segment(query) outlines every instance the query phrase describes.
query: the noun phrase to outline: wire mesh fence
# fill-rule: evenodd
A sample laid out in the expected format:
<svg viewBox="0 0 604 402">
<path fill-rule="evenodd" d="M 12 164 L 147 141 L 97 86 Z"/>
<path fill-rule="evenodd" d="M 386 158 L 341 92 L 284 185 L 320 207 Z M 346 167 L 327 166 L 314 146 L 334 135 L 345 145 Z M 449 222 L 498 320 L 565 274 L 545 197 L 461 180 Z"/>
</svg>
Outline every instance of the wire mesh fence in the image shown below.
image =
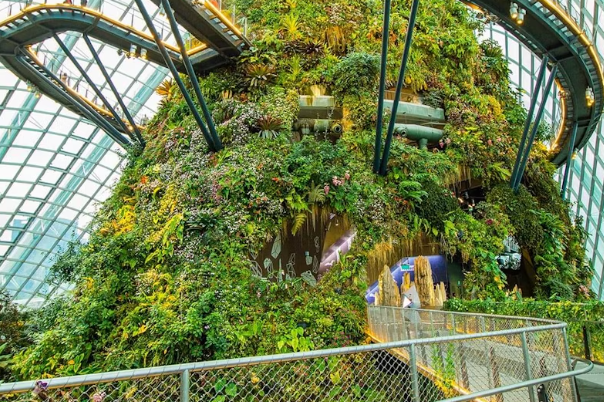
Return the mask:
<svg viewBox="0 0 604 402">
<path fill-rule="evenodd" d="M 386 307 L 369 307 L 369 331 L 374 338 L 383 343 L 319 351 L 206 362 L 5 384 L 0 384 L 0 400 L 8 401 L 149 402 L 173 401 L 192 402 L 212 401 L 217 402 L 245 401 L 256 402 L 317 401 L 354 402 L 369 401 L 418 402 L 471 400 L 504 402 L 513 401 L 577 401 L 569 378 L 574 374 L 568 365 L 564 329 L 566 324 L 543 321 L 423 311 L 407 311 Z"/>
<path fill-rule="evenodd" d="M 461 334 L 475 336 L 471 339 L 450 340 L 428 345 L 418 344 L 418 365 L 447 393 L 469 394 L 512 385 L 535 379 L 543 378 L 570 371 L 571 367 L 566 339 L 565 325 L 552 321 L 528 318 L 508 317 L 425 310 L 414 310 L 372 305 L 369 309 L 369 332 L 379 342 L 393 342 L 413 339 L 454 337 Z M 576 401 L 573 382 L 568 378 L 494 395 L 483 399 L 500 402 L 525 401 Z"/>
</svg>

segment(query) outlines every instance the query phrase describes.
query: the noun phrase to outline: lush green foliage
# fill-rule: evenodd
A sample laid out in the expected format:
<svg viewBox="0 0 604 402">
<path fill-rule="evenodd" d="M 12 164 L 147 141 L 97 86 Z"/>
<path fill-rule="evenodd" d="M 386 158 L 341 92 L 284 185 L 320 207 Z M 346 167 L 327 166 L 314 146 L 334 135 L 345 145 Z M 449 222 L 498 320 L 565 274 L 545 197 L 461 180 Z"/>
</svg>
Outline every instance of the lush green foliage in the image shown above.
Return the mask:
<svg viewBox="0 0 604 402">
<path fill-rule="evenodd" d="M 13 355 L 31 343 L 31 341 L 26 333 L 25 324 L 27 316 L 19 310 L 16 305 L 12 303 L 8 294 L 4 292 L 0 292 L 0 382 L 10 379 L 11 376 L 9 368 L 12 362 Z"/>
<path fill-rule="evenodd" d="M 595 361 L 604 362 L 604 324 L 601 320 L 604 315 L 604 303 L 593 301 L 583 303 L 563 302 L 552 302 L 527 299 L 523 300 L 510 300 L 503 302 L 497 302 L 493 300 L 474 300 L 470 301 L 457 299 L 451 299 L 446 302 L 445 309 L 452 311 L 470 312 L 551 319 L 568 323 L 569 346 L 572 356 L 585 357 L 585 349 L 583 327 L 588 329 L 592 355 Z"/>
<path fill-rule="evenodd" d="M 377 57 L 381 41 L 381 3 L 373 0 L 267 1 L 237 0 L 238 9 L 247 10 L 254 44 L 238 61 L 203 78 L 202 86 L 226 149 L 211 155 L 179 91 L 167 82 L 161 89 L 162 105 L 145 132 L 148 145 L 141 154 L 132 155 L 112 195 L 98 215 L 88 244 L 70 247 L 54 267 L 55 279 L 73 281 L 75 290 L 37 314 L 33 324 L 40 330 L 34 345 L 17 356 L 13 374 L 19 378 L 86 373 L 94 371 L 347 345 L 363 341 L 366 256 L 380 242 L 412 239 L 424 232 L 442 244 L 445 251 L 469 265 L 466 282 L 476 297 L 504 297 L 505 277 L 494 260 L 507 237 L 514 234 L 538 268 L 541 297 L 574 297 L 590 275 L 583 261 L 582 233 L 568 216 L 568 209 L 557 194 L 546 152 L 540 146 L 532 156 L 525 187 L 517 196 L 505 190 L 525 115 L 508 85 L 507 66 L 498 48 L 490 42 L 479 45 L 473 33 L 483 25 L 457 0 L 434 0 L 421 6 L 405 85 L 431 104 L 445 108 L 447 147 L 437 152 L 422 151 L 398 138 L 393 142 L 388 176 L 380 177 L 371 172 L 376 114 Z M 297 280 L 271 281 L 252 277 L 250 258 L 279 233 L 285 236 L 303 229 L 308 216 L 320 209 L 347 216 L 358 232 L 351 254 L 332 269 L 315 288 Z M 298 115 L 299 97 L 319 88 L 332 92 L 345 107 L 344 131 L 335 144 L 309 134 L 299 140 L 292 135 L 292 124 Z M 394 0 L 388 76 L 390 84 L 395 81 L 411 2 Z M 462 211 L 452 190 L 466 169 L 483 184 L 488 200 L 478 204 L 472 214 Z"/>
</svg>

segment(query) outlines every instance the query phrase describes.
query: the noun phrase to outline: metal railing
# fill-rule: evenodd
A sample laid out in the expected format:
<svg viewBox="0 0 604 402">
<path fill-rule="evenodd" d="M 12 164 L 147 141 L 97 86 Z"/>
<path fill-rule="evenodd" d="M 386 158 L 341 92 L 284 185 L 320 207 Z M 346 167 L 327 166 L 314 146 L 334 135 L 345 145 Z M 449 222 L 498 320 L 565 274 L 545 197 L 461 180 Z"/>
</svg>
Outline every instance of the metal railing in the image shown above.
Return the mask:
<svg viewBox="0 0 604 402">
<path fill-rule="evenodd" d="M 591 367 L 572 372 L 565 341 L 565 324 L 545 320 L 417 310 L 413 311 L 387 307 L 369 307 L 369 331 L 375 339 L 386 343 L 317 351 L 187 364 L 13 383 L 0 384 L 0 401 L 21 401 L 39 400 L 108 402 L 119 401 L 152 402 L 161 401 L 259 401 L 399 401 L 403 402 L 458 401 L 538 401 L 541 396 L 553 401 L 577 401 L 571 377 L 589 371 Z"/>
<path fill-rule="evenodd" d="M 515 401 L 577 401 L 576 391 L 572 377 L 583 372 L 573 371 L 569 354 L 565 323 L 542 319 L 424 310 L 414 310 L 381 306 L 369 306 L 369 333 L 376 341 L 385 342 L 425 339 L 435 339 L 440 342 L 429 345 L 416 345 L 415 356 L 404 353 L 400 354 L 403 360 L 416 364 L 420 372 L 435 382 L 444 393 L 461 395 L 451 401 L 476 400 L 504 402 Z M 590 371 L 592 366 L 588 366 L 584 372 Z"/>
</svg>

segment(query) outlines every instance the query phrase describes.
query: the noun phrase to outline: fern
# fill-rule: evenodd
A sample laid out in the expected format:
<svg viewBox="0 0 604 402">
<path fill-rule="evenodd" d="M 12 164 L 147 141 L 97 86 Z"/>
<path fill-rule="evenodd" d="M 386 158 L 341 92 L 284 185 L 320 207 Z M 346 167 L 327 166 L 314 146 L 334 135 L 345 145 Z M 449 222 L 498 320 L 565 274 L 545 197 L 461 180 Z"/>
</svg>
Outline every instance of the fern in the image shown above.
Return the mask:
<svg viewBox="0 0 604 402">
<path fill-rule="evenodd" d="M 511 174 L 510 170 L 503 167 L 503 162 L 496 162 L 498 163 L 493 163 L 491 164 L 487 167 L 489 171 L 496 180 L 502 181 L 506 181 L 510 179 L 511 178 Z"/>
<path fill-rule="evenodd" d="M 324 188 L 320 185 L 315 185 L 313 181 L 310 189 L 308 193 L 308 202 L 311 204 L 322 203 L 325 201 L 326 197 Z"/>
<path fill-rule="evenodd" d="M 294 236 L 306 221 L 308 216 L 306 212 L 302 212 L 297 214 L 294 218 L 292 229 L 292 233 Z"/>
</svg>

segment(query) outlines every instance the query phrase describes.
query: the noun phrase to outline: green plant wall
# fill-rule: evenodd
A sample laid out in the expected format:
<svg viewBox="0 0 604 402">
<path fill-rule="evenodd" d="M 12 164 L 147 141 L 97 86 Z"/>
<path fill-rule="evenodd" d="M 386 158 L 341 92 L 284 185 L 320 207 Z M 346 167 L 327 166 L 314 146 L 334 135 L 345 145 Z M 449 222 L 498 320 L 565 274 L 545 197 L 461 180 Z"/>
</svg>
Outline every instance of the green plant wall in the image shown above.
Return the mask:
<svg viewBox="0 0 604 402">
<path fill-rule="evenodd" d="M 162 105 L 145 132 L 147 148 L 131 152 L 121 178 L 95 219 L 89 243 L 70 246 L 53 267 L 53 280 L 73 282 L 74 291 L 36 314 L 31 323 L 35 342 L 16 355 L 12 371 L 17 380 L 192 361 L 350 345 L 364 341 L 365 309 L 365 270 L 368 253 L 379 243 L 416 239 L 422 232 L 441 243 L 448 254 L 467 263 L 466 287 L 477 297 L 505 297 L 505 277 L 494 260 L 508 235 L 516 236 L 532 258 L 537 269 L 539 298 L 581 298 L 590 269 L 583 261 L 583 235 L 568 214 L 568 208 L 559 197 L 545 147 L 537 143 L 520 194 L 506 191 L 525 113 L 509 83 L 507 65 L 495 43 L 477 43 L 474 32 L 484 25 L 460 2 L 452 0 L 426 0 L 421 3 L 405 89 L 421 94 L 425 102 L 445 109 L 447 147 L 437 152 L 421 151 L 398 137 L 393 143 L 388 175 L 384 178 L 371 173 L 377 103 L 378 56 L 381 40 L 382 2 L 373 0 L 264 1 L 238 0 L 237 7 L 248 15 L 253 47 L 228 66 L 202 77 L 203 88 L 226 149 L 216 154 L 210 154 L 178 90 L 167 81 L 160 89 Z M 286 238 L 319 208 L 347 217 L 358 232 L 352 251 L 314 287 L 297 278 L 279 281 L 253 277 L 251 257 L 279 234 Z M 294 142 L 291 127 L 298 113 L 298 95 L 310 93 L 312 86 L 325 87 L 346 110 L 344 132 L 335 143 L 308 135 Z M 411 1 L 394 1 L 387 77 L 394 83 L 403 47 Z M 460 180 L 460 166 L 481 181 L 488 196 L 471 215 L 460 208 L 453 185 Z"/>
</svg>

